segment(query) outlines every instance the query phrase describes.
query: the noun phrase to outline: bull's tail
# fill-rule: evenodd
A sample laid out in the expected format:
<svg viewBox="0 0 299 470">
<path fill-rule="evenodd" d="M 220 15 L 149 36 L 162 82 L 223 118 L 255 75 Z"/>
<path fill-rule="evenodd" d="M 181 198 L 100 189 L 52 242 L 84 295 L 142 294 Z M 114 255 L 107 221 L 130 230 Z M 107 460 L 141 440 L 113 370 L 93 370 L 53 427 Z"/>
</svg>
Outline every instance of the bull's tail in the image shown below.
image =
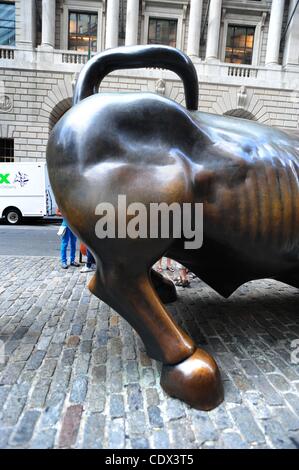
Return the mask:
<svg viewBox="0 0 299 470">
<path fill-rule="evenodd" d="M 99 86 L 105 76 L 115 70 L 149 67 L 163 68 L 175 72 L 182 80 L 184 85 L 186 105 L 187 109 L 192 110 L 197 110 L 198 106 L 198 80 L 195 68 L 190 58 L 180 50 L 170 47 L 162 45 L 149 45 L 147 46 L 137 46 L 121 47 L 113 49 L 109 49 L 96 55 L 85 65 L 80 74 L 76 85 L 73 102 L 74 105 L 78 103 L 85 98 L 98 92 Z"/>
</svg>

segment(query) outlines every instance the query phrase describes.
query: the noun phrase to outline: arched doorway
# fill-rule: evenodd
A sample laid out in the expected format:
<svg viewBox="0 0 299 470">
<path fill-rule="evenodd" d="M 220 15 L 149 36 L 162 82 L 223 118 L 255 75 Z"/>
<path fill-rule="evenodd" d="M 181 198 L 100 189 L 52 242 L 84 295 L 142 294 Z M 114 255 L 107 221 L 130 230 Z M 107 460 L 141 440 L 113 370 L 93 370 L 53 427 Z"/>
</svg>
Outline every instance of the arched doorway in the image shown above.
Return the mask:
<svg viewBox="0 0 299 470">
<path fill-rule="evenodd" d="M 66 98 L 60 102 L 55 106 L 50 114 L 49 121 L 49 128 L 50 132 L 51 132 L 53 128 L 63 115 L 71 108 L 72 104 L 72 98 Z"/>
<path fill-rule="evenodd" d="M 243 109 L 234 109 L 224 113 L 224 115 L 236 117 L 249 120 L 253 120 L 256 121 L 256 119 L 254 115 L 248 111 L 247 111 Z"/>
</svg>

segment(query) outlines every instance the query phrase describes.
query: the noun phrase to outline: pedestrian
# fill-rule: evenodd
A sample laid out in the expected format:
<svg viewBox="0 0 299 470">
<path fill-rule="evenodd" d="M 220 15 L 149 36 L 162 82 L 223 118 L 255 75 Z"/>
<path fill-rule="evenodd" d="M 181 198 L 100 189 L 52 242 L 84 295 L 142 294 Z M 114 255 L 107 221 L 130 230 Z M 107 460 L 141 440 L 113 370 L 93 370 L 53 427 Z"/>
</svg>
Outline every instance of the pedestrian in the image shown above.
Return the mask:
<svg viewBox="0 0 299 470">
<path fill-rule="evenodd" d="M 175 281 L 175 285 L 178 286 L 184 287 L 188 287 L 190 286 L 190 282 L 188 276 L 188 269 L 186 268 L 182 265 L 178 263 L 177 263 L 179 270 L 179 276 Z"/>
<path fill-rule="evenodd" d="M 81 270 L 81 271 L 79 272 L 84 273 L 95 271 L 95 260 L 91 252 L 90 252 L 87 247 L 86 250 L 87 261 L 85 265 Z"/>
<path fill-rule="evenodd" d="M 171 272 L 174 272 L 174 268 L 172 266 L 172 260 L 170 258 L 166 258 L 166 269 Z M 158 262 L 158 266 L 157 271 L 161 273 L 163 271 L 162 264 L 162 259 L 164 258 L 160 258 Z"/>
<path fill-rule="evenodd" d="M 67 220 L 63 219 L 61 226 L 58 231 L 58 234 L 61 238 L 61 247 L 60 251 L 61 255 L 61 265 L 62 269 L 68 269 L 67 258 L 67 248 L 70 243 L 70 266 L 78 267 L 81 265 L 75 261 L 76 253 L 76 242 L 77 238 L 76 237 L 68 226 L 66 221 Z M 59 209 L 57 209 L 56 214 L 61 217 L 62 215 Z"/>
</svg>

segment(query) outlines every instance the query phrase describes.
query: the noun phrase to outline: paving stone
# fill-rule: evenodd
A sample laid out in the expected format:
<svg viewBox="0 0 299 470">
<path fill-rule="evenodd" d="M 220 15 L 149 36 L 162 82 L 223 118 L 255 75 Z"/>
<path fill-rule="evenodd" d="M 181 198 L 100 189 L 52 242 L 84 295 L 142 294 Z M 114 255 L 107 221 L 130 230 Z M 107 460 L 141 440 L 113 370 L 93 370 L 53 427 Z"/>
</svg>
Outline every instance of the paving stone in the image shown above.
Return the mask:
<svg viewBox="0 0 299 470">
<path fill-rule="evenodd" d="M 213 424 L 207 413 L 198 412 L 192 416 L 193 428 L 195 433 L 196 439 L 198 444 L 202 445 L 205 441 L 212 441 L 217 439 L 218 435 L 217 430 Z"/>
<path fill-rule="evenodd" d="M 49 347 L 47 353 L 47 357 L 51 358 L 55 358 L 59 357 L 60 354 L 62 350 L 62 344 L 51 343 Z"/>
<path fill-rule="evenodd" d="M 99 347 L 93 351 L 93 355 L 95 364 L 105 364 L 107 360 L 107 349 L 104 347 Z"/>
<path fill-rule="evenodd" d="M 13 341 L 22 339 L 25 334 L 27 333 L 28 329 L 27 327 L 20 327 L 16 329 L 12 337 L 12 339 Z M 14 300 L 16 300 L 15 298 Z"/>
<path fill-rule="evenodd" d="M 291 391 L 290 388 L 291 388 L 290 383 L 286 380 L 284 376 L 280 374 L 268 374 L 267 377 L 268 379 L 274 387 L 276 389 L 279 391 L 284 391 L 282 392 Z"/>
<path fill-rule="evenodd" d="M 30 408 L 42 408 L 45 404 L 46 399 L 50 386 L 50 380 L 48 379 L 41 379 L 34 387 L 29 400 L 28 404 Z"/>
<path fill-rule="evenodd" d="M 125 426 L 124 419 L 122 418 L 118 418 L 116 419 L 112 419 L 109 424 L 108 444 L 108 448 L 111 449 L 121 449 L 125 447 Z"/>
<path fill-rule="evenodd" d="M 222 430 L 227 429 L 232 427 L 232 421 L 228 413 L 223 405 L 222 405 L 209 412 L 209 416 L 217 429 Z"/>
<path fill-rule="evenodd" d="M 21 396 L 14 393 L 11 393 L 7 399 L 3 409 L 1 413 L 1 425 L 3 424 L 7 426 L 12 426 L 17 424 L 19 418 L 23 410 L 27 400 L 27 398 L 25 395 Z"/>
<path fill-rule="evenodd" d="M 75 378 L 72 384 L 72 386 L 70 394 L 70 401 L 76 403 L 83 403 L 85 399 L 87 392 L 88 382 L 88 378 L 84 376 L 80 376 Z"/>
<path fill-rule="evenodd" d="M 54 428 L 50 429 L 41 429 L 37 431 L 39 432 L 35 432 L 35 436 L 33 438 L 29 447 L 32 449 L 52 449 L 54 446 L 57 430 Z"/>
<path fill-rule="evenodd" d="M 259 391 L 262 393 L 269 405 L 276 406 L 283 405 L 283 399 L 280 394 L 276 391 L 275 390 L 267 379 L 263 376 L 259 376 L 255 378 L 255 384 Z"/>
<path fill-rule="evenodd" d="M 261 430 L 258 426 L 251 413 L 248 409 L 244 408 L 234 408 L 229 410 L 246 441 L 251 442 L 255 442 L 260 443 L 265 440 L 263 434 Z"/>
<path fill-rule="evenodd" d="M 41 417 L 40 424 L 41 422 L 41 428 L 47 428 L 53 426 L 55 426 L 61 417 L 61 415 L 65 399 L 65 392 L 57 391 L 48 395 L 43 413 Z"/>
<path fill-rule="evenodd" d="M 71 335 L 80 335 L 82 331 L 83 327 L 83 324 L 80 324 L 76 323 L 78 324 L 73 324 L 71 330 Z"/>
<path fill-rule="evenodd" d="M 282 408 L 275 407 L 274 414 L 277 419 L 281 424 L 284 430 L 291 431 L 295 431 L 299 430 L 299 417 L 297 416 L 291 411 L 286 407 L 280 407 Z"/>
<path fill-rule="evenodd" d="M 70 448 L 75 444 L 79 429 L 80 422 L 83 409 L 82 405 L 73 405 L 68 407 L 65 414 L 63 419 L 59 437 L 59 447 L 64 448 Z"/>
<path fill-rule="evenodd" d="M 70 366 L 73 364 L 75 356 L 75 350 L 71 348 L 67 349 L 66 348 L 63 352 L 61 362 L 63 365 Z"/>
<path fill-rule="evenodd" d="M 122 395 L 112 394 L 110 397 L 110 416 L 113 418 L 123 417 L 124 415 L 124 400 Z"/>
<path fill-rule="evenodd" d="M 90 354 L 80 354 L 76 359 L 73 366 L 74 370 L 74 374 L 75 376 L 80 375 L 84 375 L 88 373 L 88 370 L 90 362 Z"/>
<path fill-rule="evenodd" d="M 0 427 L 0 449 L 5 449 L 9 446 L 7 446 L 9 438 L 13 430 L 13 428 L 4 428 Z"/>
<path fill-rule="evenodd" d="M 117 356 L 110 355 L 109 358 L 109 362 L 110 370 L 114 372 L 112 373 L 121 373 L 123 369 L 122 361 L 121 357 Z"/>
<path fill-rule="evenodd" d="M 147 412 L 148 410 L 149 421 L 151 425 L 155 428 L 162 428 L 164 424 L 161 415 L 161 411 L 159 407 L 153 405 L 149 407 L 148 408 Z"/>
<path fill-rule="evenodd" d="M 143 436 L 146 434 L 147 426 L 145 417 L 145 413 L 142 411 L 132 411 L 127 417 L 130 433 L 133 436 L 139 435 Z"/>
<path fill-rule="evenodd" d="M 10 390 L 11 390 L 11 386 L 2 386 L 4 385 L 0 386 L 0 409 L 2 409 L 6 400 Z"/>
<path fill-rule="evenodd" d="M 154 430 L 153 434 L 154 448 L 157 449 L 168 449 L 170 446 L 168 434 L 166 431 L 162 430 Z"/>
<path fill-rule="evenodd" d="M 106 393 L 105 388 L 100 386 L 97 384 L 92 384 L 89 386 L 87 398 L 89 404 L 89 408 L 91 412 L 103 412 L 105 408 L 106 400 Z"/>
<path fill-rule="evenodd" d="M 277 449 L 295 449 L 296 445 L 291 441 L 289 437 L 285 435 L 285 433 L 284 429 L 279 422 L 278 422 L 274 420 L 270 420 L 265 422 L 265 431 L 266 435 L 270 438 L 271 441 L 273 446 Z"/>
<path fill-rule="evenodd" d="M 299 449 L 299 432 L 294 432 L 290 433 L 290 440 L 294 445 L 297 448 L 295 449 Z"/>
<path fill-rule="evenodd" d="M 35 349 L 40 350 L 46 351 L 51 341 L 51 337 L 49 336 L 43 336 L 41 337 L 40 337 L 38 342 Z"/>
<path fill-rule="evenodd" d="M 242 400 L 242 398 L 240 392 L 233 382 L 232 382 L 225 380 L 223 383 L 224 386 L 225 400 L 230 403 L 241 404 Z"/>
<path fill-rule="evenodd" d="M 299 366 L 290 363 L 290 341 L 299 335 L 299 318 L 297 314 L 298 290 L 266 279 L 242 286 L 230 299 L 224 300 L 198 279 L 192 280 L 190 290 L 180 289 L 180 299 L 168 309 L 179 324 L 187 328 L 194 339 L 215 357 L 219 364 L 224 381 L 225 401 L 216 409 L 208 413 L 200 412 L 165 394 L 159 385 L 161 366 L 146 355 L 144 344 L 128 323 L 102 302 L 91 296 L 86 286 L 87 279 L 76 270 L 61 271 L 56 258 L 10 258 L 0 257 L 0 340 L 5 341 L 6 363 L 0 365 L 0 448 L 130 448 L 173 449 L 250 448 L 255 449 L 299 447 Z"/>
<path fill-rule="evenodd" d="M 135 384 L 129 384 L 127 388 L 128 398 L 128 404 L 129 408 L 131 411 L 138 410 L 143 408 L 143 399 L 140 385 L 137 383 Z"/>
<path fill-rule="evenodd" d="M 248 376 L 257 376 L 261 374 L 261 372 L 260 370 L 252 360 L 246 359 L 240 359 L 240 363 L 243 368 Z"/>
<path fill-rule="evenodd" d="M 248 377 L 242 370 L 238 369 L 239 370 L 235 369 L 230 371 L 230 374 L 237 389 L 239 393 L 249 391 L 253 389 L 252 382 L 253 378 L 252 377 Z"/>
<path fill-rule="evenodd" d="M 88 341 L 86 340 L 81 342 L 80 349 L 82 353 L 91 353 L 92 347 L 92 341 Z"/>
<path fill-rule="evenodd" d="M 17 380 L 22 370 L 25 365 L 25 362 L 17 362 L 19 363 L 8 364 L 5 370 L 2 372 L 0 380 L 0 385 L 13 385 Z"/>
<path fill-rule="evenodd" d="M 46 351 L 42 350 L 37 350 L 35 351 L 34 351 L 29 360 L 27 363 L 26 368 L 30 370 L 35 370 L 39 368 L 40 366 L 41 365 L 46 353 Z"/>
<path fill-rule="evenodd" d="M 225 449 L 243 449 L 247 448 L 247 444 L 246 443 L 238 433 L 234 432 L 226 432 L 221 435 L 221 439 L 222 443 L 221 447 Z"/>
<path fill-rule="evenodd" d="M 246 393 L 246 400 L 252 404 L 251 410 L 253 410 L 256 418 L 258 418 L 258 420 L 271 418 L 272 414 L 270 409 L 272 408 L 267 405 L 265 400 L 261 394 L 252 391 Z"/>
<path fill-rule="evenodd" d="M 55 359 L 45 359 L 40 369 L 40 373 L 41 377 L 51 377 L 54 373 L 57 364 L 57 360 Z"/>
<path fill-rule="evenodd" d="M 299 404 L 298 395 L 291 393 L 289 393 L 285 395 L 286 400 L 287 400 L 290 405 L 292 409 L 296 414 L 298 417 L 299 415 Z"/>
<path fill-rule="evenodd" d="M 140 437 L 142 438 L 132 438 L 131 441 L 131 445 L 132 449 L 148 449 L 149 447 L 149 442 L 147 439 Z"/>
<path fill-rule="evenodd" d="M 34 345 L 30 344 L 20 344 L 16 351 L 14 353 L 14 359 L 16 362 L 21 361 L 27 361 L 29 358 L 31 354 L 34 347 Z"/>
<path fill-rule="evenodd" d="M 147 387 L 155 385 L 155 377 L 154 370 L 151 368 L 144 368 L 142 371 L 142 381 L 145 387 Z"/>
<path fill-rule="evenodd" d="M 16 428 L 16 430 L 11 439 L 10 442 L 12 446 L 24 446 L 30 441 L 33 434 L 34 428 L 38 419 L 40 415 L 40 412 L 36 410 L 30 410 L 25 412 Z"/>
<path fill-rule="evenodd" d="M 195 448 L 200 446 L 197 439 L 195 436 L 193 431 L 188 423 L 185 423 L 183 419 L 170 422 L 169 427 L 170 432 L 169 434 L 171 447 L 175 447 L 179 449 L 190 449 Z"/>
<path fill-rule="evenodd" d="M 86 424 L 84 429 L 84 433 L 83 448 L 86 449 L 100 449 L 104 448 L 105 424 L 106 417 L 100 413 L 92 413 L 87 419 Z"/>
<path fill-rule="evenodd" d="M 167 400 L 167 416 L 169 421 L 182 418 L 186 415 L 183 403 L 182 402 L 178 400 L 170 399 L 171 400 Z"/>
<path fill-rule="evenodd" d="M 106 380 L 106 366 L 103 365 L 99 366 L 93 367 L 92 372 L 92 379 L 93 383 L 103 384 Z"/>
<path fill-rule="evenodd" d="M 159 405 L 160 401 L 160 399 L 157 390 L 154 388 L 148 388 L 150 389 L 146 389 L 145 394 L 146 392 L 146 397 L 148 406 L 155 405 Z"/>
</svg>

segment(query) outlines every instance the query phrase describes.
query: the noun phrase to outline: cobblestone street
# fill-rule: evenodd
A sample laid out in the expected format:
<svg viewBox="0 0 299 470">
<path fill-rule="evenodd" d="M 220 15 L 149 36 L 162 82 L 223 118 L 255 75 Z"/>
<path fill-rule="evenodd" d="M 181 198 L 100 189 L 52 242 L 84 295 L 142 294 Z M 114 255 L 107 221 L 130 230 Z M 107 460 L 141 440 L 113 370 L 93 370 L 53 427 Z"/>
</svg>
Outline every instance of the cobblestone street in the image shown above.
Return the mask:
<svg viewBox="0 0 299 470">
<path fill-rule="evenodd" d="M 299 337 L 298 290 L 270 280 L 249 283 L 242 287 L 228 300 L 223 299 L 199 280 L 192 280 L 190 289 L 178 288 L 179 300 L 170 307 L 171 312 L 201 347 L 212 353 L 220 366 L 225 388 L 225 402 L 214 411 L 207 413 L 194 410 L 179 401 L 167 397 L 159 385 L 159 365 L 147 357 L 142 344 L 129 325 L 107 306 L 91 295 L 86 287 L 88 277 L 74 267 L 62 272 L 57 258 L 35 257 L 0 257 L 0 338 L 5 344 L 5 361 L 0 366 L 0 448 L 248 448 L 299 448 L 299 366 L 291 362 L 291 342 Z"/>
</svg>

